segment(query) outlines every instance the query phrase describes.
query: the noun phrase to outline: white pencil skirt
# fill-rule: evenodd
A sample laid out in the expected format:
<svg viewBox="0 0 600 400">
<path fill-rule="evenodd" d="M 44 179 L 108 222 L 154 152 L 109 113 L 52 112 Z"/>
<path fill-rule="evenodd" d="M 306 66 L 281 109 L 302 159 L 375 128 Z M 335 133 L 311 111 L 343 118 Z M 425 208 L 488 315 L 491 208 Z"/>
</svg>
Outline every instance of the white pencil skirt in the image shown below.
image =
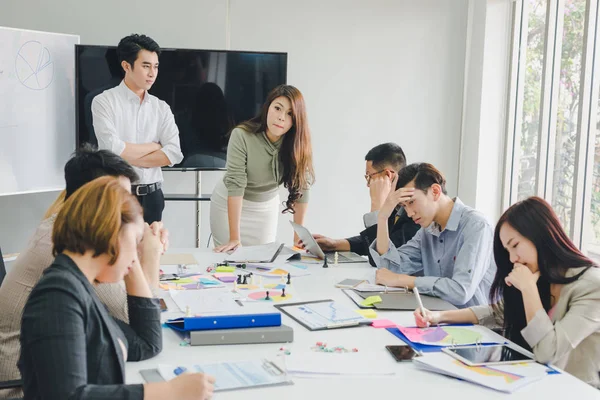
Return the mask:
<svg viewBox="0 0 600 400">
<path fill-rule="evenodd" d="M 276 241 L 277 228 L 279 213 L 279 195 L 277 194 L 274 198 L 263 202 L 254 202 L 243 199 L 242 206 L 240 228 L 240 237 L 242 245 L 246 246 L 264 244 Z M 210 221 L 210 225 L 214 246 L 226 244 L 229 240 L 228 206 L 227 205 L 228 191 L 223 181 L 221 179 L 217 184 L 211 196 Z"/>
</svg>

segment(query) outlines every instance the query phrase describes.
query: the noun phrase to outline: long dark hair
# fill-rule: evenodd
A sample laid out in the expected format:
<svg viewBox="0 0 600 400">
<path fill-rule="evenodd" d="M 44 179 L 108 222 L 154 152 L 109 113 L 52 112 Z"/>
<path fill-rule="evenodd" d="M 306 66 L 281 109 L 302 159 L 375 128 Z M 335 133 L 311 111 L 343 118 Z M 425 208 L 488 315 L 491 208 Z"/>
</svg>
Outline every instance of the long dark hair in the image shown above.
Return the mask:
<svg viewBox="0 0 600 400">
<path fill-rule="evenodd" d="M 565 232 L 558 218 L 549 204 L 544 200 L 538 197 L 531 197 L 513 205 L 505 211 L 499 220 L 495 228 L 494 239 L 494 255 L 497 268 L 497 272 L 490 291 L 490 299 L 492 304 L 497 303 L 503 296 L 504 300 L 504 324 L 505 334 L 507 338 L 527 349 L 531 349 L 522 336 L 520 331 L 527 325 L 522 295 L 517 288 L 506 285 L 505 279 L 513 268 L 513 264 L 510 260 L 509 256 L 500 239 L 500 229 L 506 223 L 532 242 L 537 251 L 538 264 L 540 276 L 537 282 L 537 286 L 544 309 L 549 312 L 551 305 L 551 284 L 567 284 L 577 280 L 590 267 L 595 266 L 594 262 L 587 257 L 574 245 Z M 566 273 L 569 268 L 588 267 L 575 276 L 566 277 Z"/>
<path fill-rule="evenodd" d="M 284 203 L 285 207 L 283 213 L 289 212 L 294 213 L 293 207 L 301 195 L 300 190 L 307 189 L 314 183 L 315 177 L 312 161 L 312 149 L 310 132 L 307 120 L 304 98 L 298 89 L 289 85 L 280 85 L 273 89 L 268 95 L 259 115 L 236 126 L 250 133 L 255 133 L 265 132 L 267 128 L 267 116 L 270 105 L 278 97 L 285 97 L 290 101 L 292 110 L 292 125 L 289 131 L 284 135 L 279 154 L 279 158 L 283 166 L 283 171 L 281 182 L 289 191 L 288 200 Z"/>
</svg>

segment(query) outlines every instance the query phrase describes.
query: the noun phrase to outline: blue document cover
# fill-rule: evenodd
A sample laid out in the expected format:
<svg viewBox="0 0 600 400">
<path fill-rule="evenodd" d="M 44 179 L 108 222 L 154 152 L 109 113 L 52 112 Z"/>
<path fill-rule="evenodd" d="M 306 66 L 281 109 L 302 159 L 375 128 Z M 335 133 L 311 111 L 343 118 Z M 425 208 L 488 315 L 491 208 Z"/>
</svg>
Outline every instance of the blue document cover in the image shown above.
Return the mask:
<svg viewBox="0 0 600 400">
<path fill-rule="evenodd" d="M 443 345 L 438 345 L 426 344 L 414 342 L 408 338 L 397 328 L 387 328 L 386 330 L 391 333 L 395 336 L 399 338 L 414 349 L 425 353 L 428 352 L 438 352 L 442 350 L 442 348 L 452 346 L 451 344 Z M 498 344 L 501 342 L 493 341 L 484 341 L 479 345 L 491 345 Z M 455 324 L 453 325 L 445 325 L 449 327 L 474 326 L 471 324 Z M 503 344 L 506 341 L 502 341 Z"/>
<path fill-rule="evenodd" d="M 260 327 L 281 326 L 281 313 L 264 313 L 262 314 L 248 314 L 224 315 L 185 317 L 170 320 L 165 323 L 165 325 L 178 331 L 184 332 L 202 330 L 228 329 L 243 328 Z"/>
</svg>

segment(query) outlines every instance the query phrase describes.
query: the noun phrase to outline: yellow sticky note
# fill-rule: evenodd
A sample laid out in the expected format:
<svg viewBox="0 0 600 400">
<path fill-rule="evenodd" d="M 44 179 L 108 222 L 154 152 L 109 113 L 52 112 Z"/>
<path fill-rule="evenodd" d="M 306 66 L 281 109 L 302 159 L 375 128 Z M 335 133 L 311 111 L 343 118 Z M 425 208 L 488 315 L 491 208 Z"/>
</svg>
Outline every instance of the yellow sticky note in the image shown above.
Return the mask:
<svg viewBox="0 0 600 400">
<path fill-rule="evenodd" d="M 187 284 L 196 283 L 196 280 L 191 278 L 182 278 L 180 279 L 179 279 L 168 281 L 169 283 L 176 284 Z"/>
<path fill-rule="evenodd" d="M 359 309 L 354 311 L 366 318 L 373 319 L 377 318 L 377 316 L 376 312 L 372 309 Z"/>
<path fill-rule="evenodd" d="M 370 306 L 374 304 L 375 303 L 382 302 L 382 300 L 380 296 L 370 296 L 366 298 L 361 302 L 361 305 L 366 306 Z"/>
<path fill-rule="evenodd" d="M 217 272 L 234 272 L 236 269 L 236 267 L 234 266 L 219 266 L 214 270 Z"/>
</svg>

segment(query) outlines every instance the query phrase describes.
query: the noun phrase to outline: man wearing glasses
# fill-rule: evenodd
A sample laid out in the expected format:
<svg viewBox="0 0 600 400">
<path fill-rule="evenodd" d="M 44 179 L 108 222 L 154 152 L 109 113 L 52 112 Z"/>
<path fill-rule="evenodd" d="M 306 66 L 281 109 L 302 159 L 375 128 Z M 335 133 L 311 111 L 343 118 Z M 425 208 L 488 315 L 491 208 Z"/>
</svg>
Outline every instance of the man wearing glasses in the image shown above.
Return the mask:
<svg viewBox="0 0 600 400">
<path fill-rule="evenodd" d="M 373 148 L 365 155 L 366 167 L 365 177 L 371 200 L 371 208 L 369 213 L 365 214 L 363 218 L 365 229 L 359 235 L 343 239 L 334 239 L 318 234 L 313 235 L 323 251 L 350 251 L 362 255 L 367 255 L 372 266 L 376 266 L 369 252 L 369 246 L 377 238 L 377 218 L 379 210 L 392 189 L 392 181 L 395 176 L 406 164 L 406 157 L 401 147 L 394 143 L 384 143 Z M 412 219 L 407 216 L 403 209 L 399 207 L 396 213 L 392 214 L 388 220 L 388 227 L 390 234 L 390 238 L 397 247 L 401 246 L 410 240 L 420 228 Z"/>
</svg>

